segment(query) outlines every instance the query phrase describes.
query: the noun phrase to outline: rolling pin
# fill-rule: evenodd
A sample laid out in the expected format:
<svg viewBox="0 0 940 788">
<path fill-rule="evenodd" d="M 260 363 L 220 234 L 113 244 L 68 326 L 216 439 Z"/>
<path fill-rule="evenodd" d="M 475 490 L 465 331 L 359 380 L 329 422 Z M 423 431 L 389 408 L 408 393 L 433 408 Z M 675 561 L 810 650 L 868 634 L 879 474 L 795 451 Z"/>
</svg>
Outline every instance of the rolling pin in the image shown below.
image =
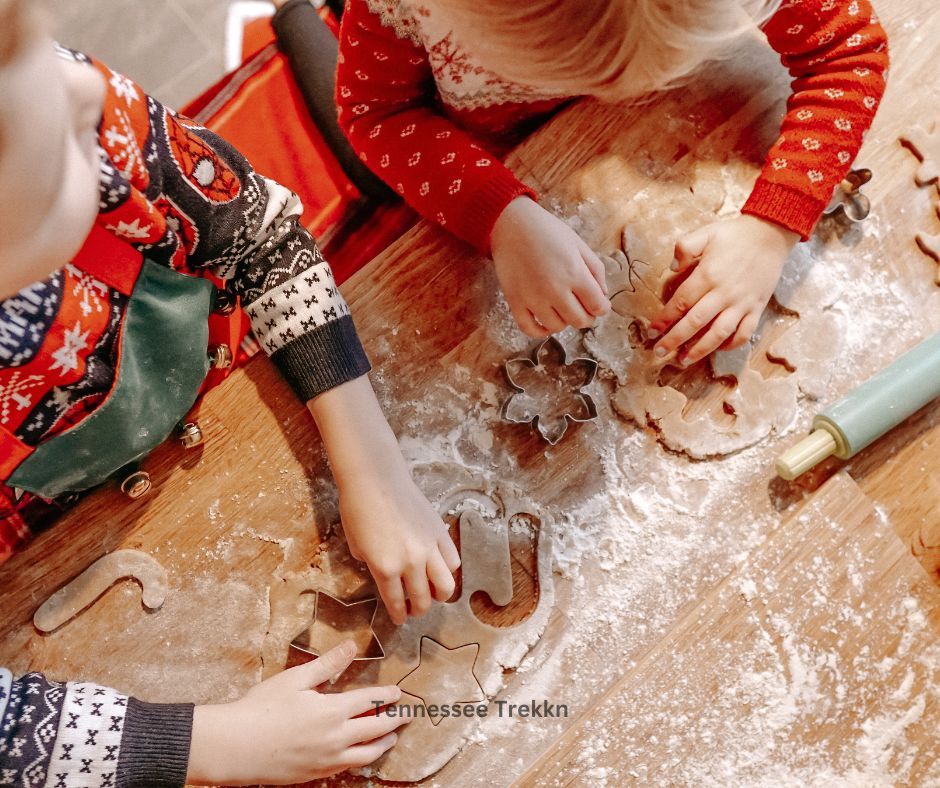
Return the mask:
<svg viewBox="0 0 940 788">
<path fill-rule="evenodd" d="M 844 459 L 850 458 L 919 409 L 940 395 L 940 331 L 902 355 L 890 365 L 815 416 L 811 433 L 781 455 L 776 462 L 776 473 L 785 480 L 792 480 L 831 455 Z"/>
</svg>

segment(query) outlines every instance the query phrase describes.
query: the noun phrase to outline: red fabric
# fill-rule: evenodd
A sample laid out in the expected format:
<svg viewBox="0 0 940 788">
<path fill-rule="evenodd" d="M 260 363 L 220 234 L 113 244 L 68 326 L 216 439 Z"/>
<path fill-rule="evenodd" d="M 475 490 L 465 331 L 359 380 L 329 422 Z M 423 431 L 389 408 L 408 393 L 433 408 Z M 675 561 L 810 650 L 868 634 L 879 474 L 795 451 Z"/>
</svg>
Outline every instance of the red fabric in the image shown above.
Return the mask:
<svg viewBox="0 0 940 788">
<path fill-rule="evenodd" d="M 63 283 L 62 300 L 55 320 L 49 328 L 39 349 L 29 361 L 18 366 L 0 368 L 0 420 L 6 432 L 14 433 L 29 415 L 39 398 L 55 387 L 66 387 L 84 379 L 88 358 L 109 326 L 110 314 L 107 296 L 100 291 L 96 282 L 70 264 L 62 269 Z"/>
<path fill-rule="evenodd" d="M 4 428 L 0 426 L 0 479 L 7 479 L 24 460 L 32 453 L 33 449 L 20 441 L 11 433 Z"/>
<path fill-rule="evenodd" d="M 799 5 L 788 0 L 763 28 L 771 46 L 782 55 L 781 60 L 795 78 L 779 137 L 768 153 L 765 166 L 742 212 L 773 220 L 807 239 L 831 197 L 834 188 L 844 177 L 858 153 L 884 91 L 889 58 L 886 35 L 867 0 L 809 0 Z"/>
<path fill-rule="evenodd" d="M 72 262 L 77 268 L 125 295 L 130 296 L 144 260 L 141 253 L 96 224 Z"/>
<path fill-rule="evenodd" d="M 303 222 L 318 240 L 338 283 L 342 283 L 412 225 L 417 217 L 405 206 L 397 204 L 366 208 L 370 216 L 368 223 L 363 220 L 360 194 L 344 173 L 307 112 L 303 99 L 293 79 L 286 58 L 272 47 L 274 36 L 269 20 L 259 20 L 246 26 L 245 53 L 257 52 L 239 68 L 185 107 L 183 111 L 228 140 L 248 158 L 256 170 L 293 190 L 304 204 Z M 326 22 L 335 32 L 339 28 L 328 14 Z"/>
<path fill-rule="evenodd" d="M 31 537 L 31 532 L 24 519 L 18 510 L 17 502 L 15 502 L 12 491 L 0 483 L 0 564 L 4 563 L 14 551 Z"/>
<path fill-rule="evenodd" d="M 296 192 L 304 205 L 304 224 L 316 236 L 339 218 L 346 201 L 358 198 L 358 192 L 345 176 L 306 111 L 304 100 L 292 78 L 286 57 L 269 45 L 238 70 L 224 79 L 219 90 L 211 89 L 212 102 L 206 102 L 206 94 L 184 109 L 185 114 L 204 105 L 196 114 L 197 120 L 227 140 L 250 161 L 255 170 Z"/>
<path fill-rule="evenodd" d="M 503 103 L 463 110 L 449 105 L 436 89 L 434 75 L 471 67 L 467 54 L 446 37 L 429 51 L 402 35 L 371 11 L 366 0 L 348 0 L 342 24 L 337 89 L 340 122 L 361 159 L 422 214 L 486 252 L 495 219 L 516 195 L 532 193 L 494 157 L 563 100 Z M 888 59 L 886 36 L 867 0 L 786 0 L 765 27 L 768 39 L 795 78 L 780 139 L 771 150 L 762 173 L 744 210 L 782 225 L 807 238 L 856 155 L 883 93 Z M 397 0 L 383 7 L 383 15 L 405 6 Z"/>
</svg>

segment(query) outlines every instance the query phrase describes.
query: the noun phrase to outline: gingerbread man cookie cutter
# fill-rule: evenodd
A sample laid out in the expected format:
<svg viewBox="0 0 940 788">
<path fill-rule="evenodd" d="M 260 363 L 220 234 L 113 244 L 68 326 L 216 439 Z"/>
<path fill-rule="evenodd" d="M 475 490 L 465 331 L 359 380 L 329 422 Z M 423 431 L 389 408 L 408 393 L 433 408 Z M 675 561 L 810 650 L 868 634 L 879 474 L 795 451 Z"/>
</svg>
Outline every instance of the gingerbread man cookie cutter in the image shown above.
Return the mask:
<svg viewBox="0 0 940 788">
<path fill-rule="evenodd" d="M 868 183 L 872 177 L 871 169 L 852 169 L 834 190 L 832 199 L 823 213 L 839 218 L 843 217 L 854 223 L 861 222 L 869 216 L 871 209 L 871 203 L 867 196 L 861 193 L 861 187 Z"/>
</svg>

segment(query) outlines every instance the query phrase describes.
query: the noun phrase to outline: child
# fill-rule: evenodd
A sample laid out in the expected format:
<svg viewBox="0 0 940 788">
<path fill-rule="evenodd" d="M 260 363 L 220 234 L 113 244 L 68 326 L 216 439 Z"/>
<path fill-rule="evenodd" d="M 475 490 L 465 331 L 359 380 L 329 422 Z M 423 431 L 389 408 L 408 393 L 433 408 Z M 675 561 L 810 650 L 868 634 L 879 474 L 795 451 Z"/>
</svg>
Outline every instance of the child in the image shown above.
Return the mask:
<svg viewBox="0 0 940 788">
<path fill-rule="evenodd" d="M 535 196 L 497 158 L 563 103 L 580 94 L 615 100 L 662 88 L 691 73 L 702 60 L 716 54 L 752 23 L 738 0 L 348 0 L 342 22 L 337 87 L 340 123 L 362 160 L 425 216 L 492 257 L 496 273 L 518 326 L 534 338 L 571 326 L 586 327 L 609 309 L 602 264 L 575 233 L 534 201 Z M 650 322 L 657 356 L 664 359 L 676 352 L 680 364 L 692 364 L 716 349 L 738 347 L 749 339 L 778 281 L 784 262 L 797 239 L 806 240 L 857 153 L 883 92 L 888 59 L 886 38 L 867 0 L 751 0 L 769 42 L 795 77 L 780 135 L 740 216 L 704 227 L 677 240 L 673 271 L 692 272 Z"/>
<path fill-rule="evenodd" d="M 313 240 L 298 222 L 300 204 L 291 192 L 253 172 L 246 160 L 219 137 L 168 110 L 127 79 L 84 55 L 54 46 L 32 1 L 0 0 L 0 561 L 22 542 L 49 499 L 89 488 L 146 454 L 166 437 L 191 406 L 206 376 L 209 311 L 225 311 L 237 296 L 261 342 L 316 419 L 336 478 L 344 527 L 352 553 L 368 563 L 393 622 L 403 623 L 408 609 L 417 616 L 452 594 L 459 558 L 443 522 L 414 484 L 368 381 L 369 366 L 346 306 Z M 301 782 L 374 760 L 395 742 L 395 719 L 357 716 L 400 694 L 394 686 L 327 695 L 312 690 L 344 669 L 355 653 L 349 642 L 316 660 L 262 683 L 237 702 L 220 706 L 146 704 L 95 684 L 56 683 L 34 673 L 15 681 L 9 671 L 0 670 L 0 785 L 180 785 L 185 781 L 214 783 Z M 225 289 L 214 287 L 203 273 L 213 272 Z"/>
</svg>

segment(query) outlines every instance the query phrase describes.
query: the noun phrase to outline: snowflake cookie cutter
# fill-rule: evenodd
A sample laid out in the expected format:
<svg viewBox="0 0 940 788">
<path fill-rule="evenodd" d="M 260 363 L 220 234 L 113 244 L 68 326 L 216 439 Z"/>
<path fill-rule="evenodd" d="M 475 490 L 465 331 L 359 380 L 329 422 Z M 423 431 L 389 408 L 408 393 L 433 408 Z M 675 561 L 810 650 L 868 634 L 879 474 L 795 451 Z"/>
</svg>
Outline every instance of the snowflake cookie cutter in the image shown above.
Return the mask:
<svg viewBox="0 0 940 788">
<path fill-rule="evenodd" d="M 862 186 L 868 183 L 872 177 L 871 169 L 853 169 L 848 173 L 840 184 L 835 187 L 831 201 L 824 211 L 824 214 L 839 217 L 844 217 L 855 224 L 867 218 L 871 210 L 870 200 L 860 191 Z"/>
<path fill-rule="evenodd" d="M 316 656 L 320 656 L 335 646 L 351 638 L 357 647 L 354 661 L 384 659 L 384 650 L 373 628 L 379 599 L 373 597 L 351 602 L 346 602 L 321 590 L 316 590 L 313 618 L 292 640 L 290 646 L 302 652 Z"/>
<path fill-rule="evenodd" d="M 597 419 L 598 413 L 595 401 L 583 389 L 593 381 L 598 367 L 597 361 L 587 357 L 579 357 L 568 361 L 565 347 L 553 335 L 537 345 L 530 355 L 507 360 L 504 364 L 504 371 L 509 384 L 514 391 L 503 404 L 501 415 L 505 421 L 516 424 L 531 424 L 546 442 L 554 446 L 563 438 L 570 423 L 581 423 Z"/>
</svg>

